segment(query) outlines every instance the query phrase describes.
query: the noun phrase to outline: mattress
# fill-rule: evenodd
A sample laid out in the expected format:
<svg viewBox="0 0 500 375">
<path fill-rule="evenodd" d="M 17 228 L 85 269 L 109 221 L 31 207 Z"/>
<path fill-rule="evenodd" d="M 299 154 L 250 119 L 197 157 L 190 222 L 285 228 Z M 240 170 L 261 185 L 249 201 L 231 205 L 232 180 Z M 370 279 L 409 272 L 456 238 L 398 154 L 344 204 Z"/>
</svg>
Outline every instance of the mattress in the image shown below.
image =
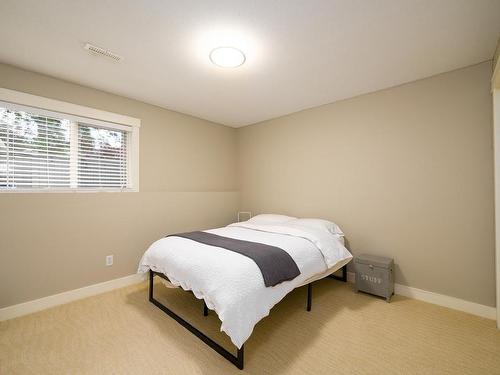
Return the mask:
<svg viewBox="0 0 500 375">
<path fill-rule="evenodd" d="M 261 243 L 279 247 L 289 253 L 297 265 L 301 273 L 295 279 L 283 282 L 273 287 L 265 287 L 259 268 L 252 260 L 240 254 L 220 248 L 206 245 L 179 237 L 170 237 L 161 239 L 152 244 L 142 257 L 138 271 L 143 272 L 151 270 L 165 274 L 174 286 L 192 291 L 197 298 L 204 299 L 207 307 L 215 311 L 221 321 L 221 331 L 225 332 L 239 349 L 251 334 L 255 325 L 270 312 L 271 308 L 295 288 L 333 272 L 349 262 L 353 257 L 344 246 L 341 237 L 305 228 L 290 228 L 285 225 L 257 225 L 245 223 L 236 223 L 229 226 L 206 231 L 222 236 Z"/>
</svg>

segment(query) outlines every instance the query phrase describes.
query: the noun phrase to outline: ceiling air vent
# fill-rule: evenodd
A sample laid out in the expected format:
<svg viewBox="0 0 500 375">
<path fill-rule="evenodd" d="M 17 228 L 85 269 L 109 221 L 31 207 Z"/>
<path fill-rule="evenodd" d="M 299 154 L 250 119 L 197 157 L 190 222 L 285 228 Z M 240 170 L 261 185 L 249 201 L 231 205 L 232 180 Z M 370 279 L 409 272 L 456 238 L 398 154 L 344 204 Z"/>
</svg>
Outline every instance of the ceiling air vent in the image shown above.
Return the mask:
<svg viewBox="0 0 500 375">
<path fill-rule="evenodd" d="M 120 61 L 124 58 L 121 56 L 116 54 L 97 46 L 87 43 L 84 47 L 84 48 L 94 54 L 106 57 L 115 61 Z"/>
</svg>

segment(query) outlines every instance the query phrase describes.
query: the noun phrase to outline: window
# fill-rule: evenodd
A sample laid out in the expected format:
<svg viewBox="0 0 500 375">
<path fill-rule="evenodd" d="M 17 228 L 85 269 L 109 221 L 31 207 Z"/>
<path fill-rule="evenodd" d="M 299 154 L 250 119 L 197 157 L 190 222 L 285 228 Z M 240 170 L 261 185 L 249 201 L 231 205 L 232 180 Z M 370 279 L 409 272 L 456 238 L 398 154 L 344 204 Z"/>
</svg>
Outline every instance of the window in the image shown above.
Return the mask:
<svg viewBox="0 0 500 375">
<path fill-rule="evenodd" d="M 78 123 L 78 166 L 77 170 L 78 178 L 78 187 L 92 188 L 93 187 L 110 187 L 121 188 L 128 187 L 128 171 L 127 132 L 119 130 L 111 130 Z"/>
<path fill-rule="evenodd" d="M 114 123 L 44 110 L 0 101 L 0 191 L 58 191 L 62 190 L 75 191 L 117 191 L 137 190 L 137 176 L 133 176 L 133 171 L 137 171 L 137 151 L 133 152 L 134 136 L 138 136 L 136 128 Z"/>
</svg>

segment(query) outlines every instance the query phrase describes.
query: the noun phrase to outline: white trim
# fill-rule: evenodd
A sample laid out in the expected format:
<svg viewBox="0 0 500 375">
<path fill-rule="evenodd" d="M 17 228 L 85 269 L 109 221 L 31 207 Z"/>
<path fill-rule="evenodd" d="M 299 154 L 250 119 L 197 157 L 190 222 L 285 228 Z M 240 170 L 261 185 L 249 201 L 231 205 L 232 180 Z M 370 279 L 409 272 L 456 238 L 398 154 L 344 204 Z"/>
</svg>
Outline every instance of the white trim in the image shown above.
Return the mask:
<svg viewBox="0 0 500 375">
<path fill-rule="evenodd" d="M 395 293 L 407 297 L 438 305 L 461 311 L 482 317 L 494 320 L 496 319 L 496 308 L 476 303 L 453 297 L 406 286 L 398 284 L 395 284 Z"/>
<path fill-rule="evenodd" d="M 50 117 L 58 119 L 63 119 L 69 120 L 76 123 L 82 123 L 88 125 L 94 125 L 101 128 L 131 132 L 134 127 L 130 125 L 126 125 L 118 124 L 112 122 L 95 119 L 56 111 L 42 109 L 37 107 L 21 104 L 16 104 L 5 101 L 0 100 L 0 106 L 15 111 L 27 112 L 41 116 Z"/>
<path fill-rule="evenodd" d="M 28 194 L 39 193 L 45 194 L 60 193 L 87 193 L 91 194 L 96 193 L 129 193 L 138 192 L 139 190 L 135 186 L 131 188 L 73 188 L 62 189 L 58 188 L 54 188 L 22 189 L 0 189 L 0 194 L 23 194 L 30 193 Z"/>
<path fill-rule="evenodd" d="M 496 239 L 495 247 L 496 289 L 496 299 L 497 313 L 496 311 L 497 328 L 500 329 L 500 245 L 500 39 L 498 40 L 494 61 L 495 63 L 491 84 L 493 112 L 493 135 L 494 157 L 494 161 L 495 211 L 495 233 Z"/>
<path fill-rule="evenodd" d="M 127 189 L 132 192 L 139 192 L 139 175 L 140 177 L 139 170 L 139 127 L 133 127 L 130 133 L 129 141 L 129 145 L 128 152 L 130 153 L 129 158 L 129 170 L 128 174 L 129 182 L 129 186 L 132 187 Z"/>
<path fill-rule="evenodd" d="M 117 289 L 145 281 L 147 274 L 134 274 L 128 276 L 92 285 L 68 291 L 19 304 L 6 307 L 0 309 L 0 321 L 6 320 L 22 316 L 52 307 Z M 496 315 L 496 308 L 460 299 L 399 284 L 395 284 L 395 293 L 410 298 L 461 311 L 486 318 L 495 320 Z M 355 282 L 355 273 L 347 272 L 347 280 L 350 284 Z"/>
<path fill-rule="evenodd" d="M 457 310 L 493 320 L 496 320 L 496 308 L 445 295 L 440 294 L 395 283 L 395 294 L 445 307 Z M 355 272 L 348 272 L 348 282 L 355 283 Z"/>
<path fill-rule="evenodd" d="M 0 104 L 12 110 L 31 112 L 44 116 L 59 118 L 63 117 L 73 122 L 80 122 L 85 124 L 94 125 L 111 129 L 116 129 L 128 132 L 127 138 L 129 143 L 127 148 L 128 152 L 128 187 L 124 188 L 74 188 L 76 187 L 58 189 L 54 188 L 12 189 L 0 189 L 0 194 L 13 193 L 54 193 L 77 192 L 139 192 L 139 130 L 141 123 L 140 119 L 65 102 L 25 93 L 4 88 L 0 88 Z M 72 134 L 77 134 L 74 128 Z"/>
<path fill-rule="evenodd" d="M 83 106 L 53 99 L 43 97 L 4 88 L 0 88 L 0 100 L 14 104 L 30 106 L 44 110 L 54 111 L 65 114 L 72 115 L 119 124 L 136 127 L 141 127 L 141 120 L 136 118 Z"/>
<path fill-rule="evenodd" d="M 500 88 L 500 61 L 499 61 L 494 68 L 491 81 L 491 87 L 492 93 L 495 89 L 496 88 Z"/>
<path fill-rule="evenodd" d="M 491 87 L 492 93 L 495 89 L 495 88 L 499 89 L 500 87 L 500 54 L 499 52 L 499 56 L 497 59 L 496 64 L 493 68 L 493 72 L 491 80 Z M 497 48 L 500 48 L 500 40 L 499 38 L 499 43 Z"/>
<path fill-rule="evenodd" d="M 14 318 L 29 314 L 52 307 L 99 294 L 117 289 L 142 282 L 146 279 L 147 274 L 134 274 L 128 276 L 68 291 L 15 305 L 10 306 L 0 309 L 0 321 Z"/>
<path fill-rule="evenodd" d="M 493 88 L 492 96 L 493 106 L 493 134 L 494 156 L 494 174 L 495 196 L 495 223 L 496 245 L 495 249 L 496 253 L 496 301 L 497 306 L 500 306 L 500 88 Z M 500 328 L 500 307 L 497 311 L 497 328 Z M 498 61 L 496 70 L 500 70 L 500 61 Z M 500 75 L 498 75 L 496 79 L 500 80 Z"/>
</svg>

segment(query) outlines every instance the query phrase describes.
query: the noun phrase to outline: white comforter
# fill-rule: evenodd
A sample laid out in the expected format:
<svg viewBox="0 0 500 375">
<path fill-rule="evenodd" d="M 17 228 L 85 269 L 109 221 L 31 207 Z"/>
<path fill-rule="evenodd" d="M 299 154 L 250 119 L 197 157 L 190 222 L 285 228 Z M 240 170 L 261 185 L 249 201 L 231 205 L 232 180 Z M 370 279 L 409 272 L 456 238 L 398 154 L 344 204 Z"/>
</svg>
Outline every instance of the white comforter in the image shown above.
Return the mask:
<svg viewBox="0 0 500 375">
<path fill-rule="evenodd" d="M 150 269 L 165 274 L 175 286 L 180 286 L 185 290 L 191 290 L 197 298 L 205 300 L 207 306 L 216 312 L 222 322 L 221 328 L 239 349 L 251 334 L 256 323 L 269 314 L 271 308 L 295 288 L 314 276 L 329 271 L 333 272 L 346 264 L 352 259 L 352 254 L 343 246 L 339 237 L 326 231 L 284 225 L 257 225 L 244 222 L 206 231 L 222 236 L 262 243 L 278 247 L 289 253 L 296 263 L 301 273 L 298 277 L 290 281 L 283 282 L 273 287 L 266 287 L 260 270 L 253 260 L 240 254 L 224 249 L 206 245 L 180 237 L 169 237 L 161 239 L 152 244 L 143 256 L 140 262 L 138 272 L 146 272 Z"/>
</svg>

